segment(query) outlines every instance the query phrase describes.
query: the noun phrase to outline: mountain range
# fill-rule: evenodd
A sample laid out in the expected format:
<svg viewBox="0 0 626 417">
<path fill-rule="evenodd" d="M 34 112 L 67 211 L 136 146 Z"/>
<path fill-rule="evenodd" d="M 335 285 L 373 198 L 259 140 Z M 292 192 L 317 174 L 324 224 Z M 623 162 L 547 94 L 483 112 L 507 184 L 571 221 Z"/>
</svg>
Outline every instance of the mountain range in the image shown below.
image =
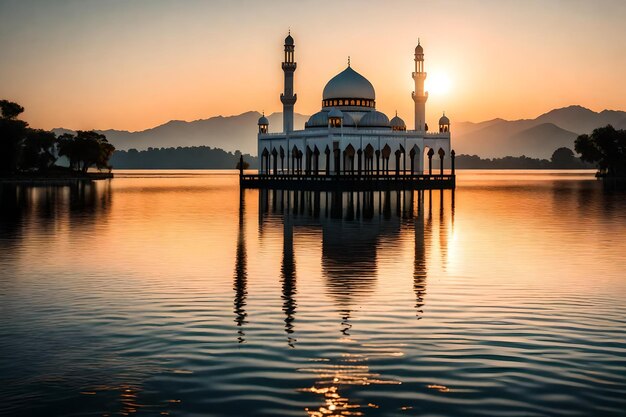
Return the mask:
<svg viewBox="0 0 626 417">
<path fill-rule="evenodd" d="M 453 147 L 457 154 L 479 155 L 484 158 L 525 155 L 536 158 L 549 158 L 554 150 L 560 147 L 568 147 L 573 149 L 574 140 L 579 134 L 590 133 L 594 128 L 610 124 L 619 129 L 626 129 L 626 112 L 611 110 L 596 112 L 580 106 L 570 106 L 563 108 L 555 109 L 532 119 L 509 120 L 497 119 L 477 123 L 469 122 L 452 122 L 451 130 Z M 251 111 L 234 116 L 220 116 L 192 121 L 174 120 L 147 130 L 132 132 L 120 130 L 105 130 L 99 131 L 107 136 L 108 140 L 120 150 L 171 147 L 206 146 L 232 151 L 238 150 L 255 155 L 257 151 L 256 146 L 257 120 L 261 115 L 257 112 Z M 274 113 L 268 116 L 270 123 L 270 132 L 279 132 L 282 128 L 282 113 Z M 295 113 L 294 129 L 302 129 L 309 116 Z M 53 130 L 58 134 L 72 131 L 67 129 L 59 128 Z"/>
<path fill-rule="evenodd" d="M 453 147 L 458 154 L 470 154 L 488 158 L 508 156 L 519 156 L 524 155 L 536 158 L 549 158 L 554 150 L 560 147 L 566 147 L 573 149 L 574 141 L 578 135 L 591 132 L 595 128 L 609 124 L 619 129 L 626 129 L 626 111 L 605 110 L 598 112 L 579 106 L 570 106 L 563 108 L 555 109 L 541 115 L 534 119 L 507 120 L 495 119 L 478 123 L 466 122 L 455 123 L 451 127 Z"/>
</svg>

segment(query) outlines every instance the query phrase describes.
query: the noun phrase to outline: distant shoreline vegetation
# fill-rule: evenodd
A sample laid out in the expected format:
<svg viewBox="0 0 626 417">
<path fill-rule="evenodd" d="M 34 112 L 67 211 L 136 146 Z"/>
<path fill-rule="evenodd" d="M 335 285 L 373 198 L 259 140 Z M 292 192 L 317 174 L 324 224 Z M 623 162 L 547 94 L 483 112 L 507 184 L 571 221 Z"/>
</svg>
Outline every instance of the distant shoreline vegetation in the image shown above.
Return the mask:
<svg viewBox="0 0 626 417">
<path fill-rule="evenodd" d="M 112 165 L 117 169 L 233 169 L 237 167 L 241 151 L 229 152 L 222 149 L 203 146 L 196 147 L 188 147 L 150 148 L 143 150 L 131 149 L 127 151 L 115 151 L 111 159 Z M 456 156 L 456 168 L 463 169 L 595 169 L 595 164 L 582 162 L 570 148 L 559 148 L 553 154 L 550 160 L 523 156 L 515 157 L 509 156 L 501 158 L 482 158 L 476 155 L 466 155 L 462 154 Z M 243 154 L 244 161 L 252 168 L 258 167 L 258 158 L 249 154 Z M 435 167 L 437 161 L 433 161 Z"/>
<path fill-rule="evenodd" d="M 461 154 L 456 156 L 455 167 L 461 169 L 592 169 L 597 168 L 595 164 L 581 161 L 570 148 L 563 147 L 554 151 L 550 160 L 523 156 L 508 156 L 500 158 L 482 158 L 476 155 L 471 155 Z"/>
<path fill-rule="evenodd" d="M 235 169 L 242 154 L 240 151 L 228 152 L 219 148 L 213 148 L 206 146 L 195 146 L 191 147 L 148 148 L 147 150 L 130 149 L 127 151 L 115 151 L 112 156 L 111 163 L 116 169 Z M 243 154 L 244 161 L 251 167 L 259 166 L 257 157 L 247 154 Z"/>
</svg>

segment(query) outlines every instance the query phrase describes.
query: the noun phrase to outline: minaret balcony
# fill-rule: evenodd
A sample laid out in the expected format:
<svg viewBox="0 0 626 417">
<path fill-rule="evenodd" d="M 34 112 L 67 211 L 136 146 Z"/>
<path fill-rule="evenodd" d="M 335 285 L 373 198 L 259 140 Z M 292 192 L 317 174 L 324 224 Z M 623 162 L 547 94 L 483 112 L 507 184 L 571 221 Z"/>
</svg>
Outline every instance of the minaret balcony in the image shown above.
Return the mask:
<svg viewBox="0 0 626 417">
<path fill-rule="evenodd" d="M 280 98 L 282 104 L 289 105 L 293 105 L 296 103 L 297 99 L 297 94 L 293 94 L 292 96 L 285 96 L 285 95 L 281 93 Z"/>
<path fill-rule="evenodd" d="M 423 95 L 419 95 L 414 92 L 412 92 L 411 96 L 414 101 L 419 103 L 422 102 L 426 102 L 428 98 L 428 92 L 424 92 L 424 94 Z"/>
<path fill-rule="evenodd" d="M 282 67 L 283 71 L 295 71 L 297 66 L 297 63 L 295 62 L 282 62 Z"/>
</svg>

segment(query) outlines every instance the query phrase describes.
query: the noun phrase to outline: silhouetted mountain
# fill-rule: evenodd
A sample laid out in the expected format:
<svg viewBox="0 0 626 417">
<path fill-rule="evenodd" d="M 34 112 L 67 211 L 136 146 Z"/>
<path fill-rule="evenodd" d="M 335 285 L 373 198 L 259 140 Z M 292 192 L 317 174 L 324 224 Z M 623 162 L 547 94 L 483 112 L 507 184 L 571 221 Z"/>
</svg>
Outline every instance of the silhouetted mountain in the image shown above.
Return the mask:
<svg viewBox="0 0 626 417">
<path fill-rule="evenodd" d="M 232 151 L 238 150 L 255 155 L 257 151 L 256 139 L 257 131 L 257 123 L 260 113 L 251 111 L 239 115 L 226 117 L 220 116 L 188 122 L 186 121 L 174 120 L 150 129 L 134 132 L 119 130 L 102 130 L 97 132 L 105 134 L 108 140 L 119 150 L 127 150 L 133 148 L 140 150 L 149 148 L 176 147 L 207 146 Z M 282 113 L 274 113 L 268 116 L 270 123 L 270 132 L 278 132 L 282 130 Z M 302 129 L 308 117 L 295 113 L 294 124 L 296 129 Z M 60 128 L 52 130 L 58 134 L 72 131 Z"/>
<path fill-rule="evenodd" d="M 585 133 L 590 133 L 595 128 L 609 124 L 618 125 L 626 121 L 626 112 L 605 110 L 601 112 L 597 113 L 589 109 L 579 106 L 569 106 L 569 107 L 553 110 L 538 117 L 535 120 L 542 123 L 552 123 L 566 130 L 580 134 Z"/>
<path fill-rule="evenodd" d="M 554 150 L 560 147 L 566 147 L 573 148 L 573 143 L 578 134 L 589 133 L 595 128 L 611 124 L 617 128 L 626 128 L 626 112 L 620 111 L 605 110 L 601 112 L 595 112 L 580 106 L 570 106 L 565 108 L 556 109 L 541 115 L 535 119 L 523 119 L 512 121 L 497 119 L 479 123 L 461 122 L 452 124 L 453 146 L 457 153 L 474 154 L 491 158 L 496 157 L 524 155 L 537 158 L 549 158 Z"/>
<path fill-rule="evenodd" d="M 560 109 L 556 109 L 541 115 L 535 119 L 525 119 L 509 121 L 498 118 L 477 123 L 467 122 L 457 122 L 452 118 L 452 134 L 453 146 L 458 154 L 478 155 L 491 158 L 496 157 L 525 155 L 536 158 L 549 158 L 554 150 L 562 146 L 573 148 L 573 143 L 577 135 L 591 132 L 594 128 L 610 124 L 617 128 L 626 129 L 626 112 L 607 110 L 596 112 L 580 106 L 571 106 Z M 239 115 L 226 117 L 220 116 L 188 122 L 184 121 L 172 121 L 156 127 L 142 131 L 134 132 L 111 130 L 100 131 L 120 150 L 171 147 L 207 146 L 233 152 L 237 150 L 255 155 L 257 151 L 256 145 L 257 123 L 260 113 L 256 112 L 247 112 Z M 269 116 L 271 132 L 282 131 L 282 113 L 274 113 Z M 309 116 L 295 114 L 295 129 L 301 129 Z M 64 133 L 66 129 L 54 129 L 55 133 Z"/>
</svg>

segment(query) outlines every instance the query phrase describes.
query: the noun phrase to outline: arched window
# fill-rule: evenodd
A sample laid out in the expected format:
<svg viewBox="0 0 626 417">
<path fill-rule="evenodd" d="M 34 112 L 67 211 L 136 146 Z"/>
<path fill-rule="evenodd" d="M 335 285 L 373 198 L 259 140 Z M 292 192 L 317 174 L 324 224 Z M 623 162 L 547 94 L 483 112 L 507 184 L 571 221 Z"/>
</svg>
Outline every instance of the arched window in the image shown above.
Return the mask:
<svg viewBox="0 0 626 417">
<path fill-rule="evenodd" d="M 355 100 L 350 100 L 350 105 L 355 105 Z"/>
</svg>

